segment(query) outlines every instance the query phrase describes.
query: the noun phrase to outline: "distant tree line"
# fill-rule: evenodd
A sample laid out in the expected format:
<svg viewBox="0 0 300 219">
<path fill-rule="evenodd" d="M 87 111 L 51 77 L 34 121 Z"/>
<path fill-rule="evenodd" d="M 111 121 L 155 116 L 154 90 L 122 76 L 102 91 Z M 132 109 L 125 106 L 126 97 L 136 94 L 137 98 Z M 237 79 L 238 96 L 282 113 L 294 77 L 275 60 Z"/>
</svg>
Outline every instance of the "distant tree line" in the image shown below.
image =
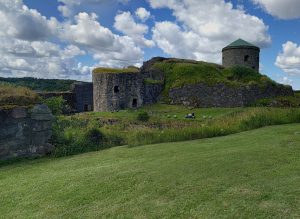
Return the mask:
<svg viewBox="0 0 300 219">
<path fill-rule="evenodd" d="M 16 86 L 20 86 L 27 87 L 35 91 L 53 92 L 54 91 L 60 92 L 64 91 L 68 91 L 71 89 L 71 85 L 75 82 L 77 81 L 73 80 L 69 80 L 51 79 L 39 79 L 30 77 L 20 78 L 6 78 L 0 77 L 0 82 L 4 82 L 16 85 Z"/>
</svg>

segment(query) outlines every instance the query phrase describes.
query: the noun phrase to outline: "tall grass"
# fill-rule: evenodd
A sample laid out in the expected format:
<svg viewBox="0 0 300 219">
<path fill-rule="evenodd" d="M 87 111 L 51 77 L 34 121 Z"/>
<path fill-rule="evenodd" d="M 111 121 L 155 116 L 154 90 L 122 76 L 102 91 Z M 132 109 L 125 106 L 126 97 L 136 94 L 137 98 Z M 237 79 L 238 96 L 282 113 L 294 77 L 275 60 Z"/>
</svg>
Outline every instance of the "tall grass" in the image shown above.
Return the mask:
<svg viewBox="0 0 300 219">
<path fill-rule="evenodd" d="M 180 121 L 174 120 L 170 121 L 153 119 L 146 123 L 138 121 L 121 120 L 116 124 L 109 126 L 105 126 L 98 121 L 93 119 L 89 120 L 86 116 L 85 119 L 73 118 L 71 120 L 66 117 L 60 117 L 56 125 L 54 139 L 54 144 L 57 144 L 55 155 L 62 156 L 106 148 L 114 146 L 127 145 L 131 147 L 135 146 L 167 142 L 173 142 L 223 136 L 249 130 L 271 125 L 277 125 L 300 122 L 300 109 L 261 108 L 249 108 L 246 110 L 233 112 L 222 117 L 212 118 L 208 118 L 202 121 Z M 97 142 L 91 142 L 89 132 L 96 128 L 101 134 L 102 138 Z"/>
<path fill-rule="evenodd" d="M 16 86 L 8 83 L 5 83 L 1 82 L 0 85 L 0 105 L 1 107 L 8 106 L 24 106 L 34 104 L 38 102 L 39 100 L 39 96 L 33 91 L 29 89 L 30 88 Z"/>
</svg>

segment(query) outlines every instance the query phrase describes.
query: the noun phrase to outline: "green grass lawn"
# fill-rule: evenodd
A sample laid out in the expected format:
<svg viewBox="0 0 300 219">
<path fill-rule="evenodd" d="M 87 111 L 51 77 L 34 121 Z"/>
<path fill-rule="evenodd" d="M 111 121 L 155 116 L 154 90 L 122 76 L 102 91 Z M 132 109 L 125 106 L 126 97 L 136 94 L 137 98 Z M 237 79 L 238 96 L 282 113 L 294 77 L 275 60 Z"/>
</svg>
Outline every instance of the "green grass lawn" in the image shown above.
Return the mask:
<svg viewBox="0 0 300 219">
<path fill-rule="evenodd" d="M 48 158 L 22 162 L 0 167 L 0 218 L 300 218 L 300 124 L 293 124 L 264 128 L 223 137 L 184 142 L 159 144 L 131 148 L 125 147 L 119 147 L 97 152 L 62 158 Z"/>
</svg>

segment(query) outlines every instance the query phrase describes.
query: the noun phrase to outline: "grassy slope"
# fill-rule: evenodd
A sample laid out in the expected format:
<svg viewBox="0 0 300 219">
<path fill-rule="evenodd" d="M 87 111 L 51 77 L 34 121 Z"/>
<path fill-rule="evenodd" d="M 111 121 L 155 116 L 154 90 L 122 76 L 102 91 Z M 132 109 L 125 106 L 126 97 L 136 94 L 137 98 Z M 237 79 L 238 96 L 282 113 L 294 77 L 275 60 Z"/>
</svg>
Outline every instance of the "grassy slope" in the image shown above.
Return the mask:
<svg viewBox="0 0 300 219">
<path fill-rule="evenodd" d="M 221 83 L 231 86 L 237 86 L 255 84 L 263 87 L 269 84 L 276 86 L 278 84 L 267 77 L 249 68 L 239 66 L 225 69 L 222 66 L 215 64 L 203 62 L 193 62 L 181 60 L 170 60 L 166 60 L 155 63 L 152 68 L 157 68 L 163 71 L 165 75 L 165 94 L 167 94 L 170 89 L 176 87 L 181 87 L 188 84 L 204 83 L 210 85 Z"/>
<path fill-rule="evenodd" d="M 260 129 L 224 137 L 186 142 L 152 145 L 134 148 L 120 147 L 100 152 L 90 153 L 72 157 L 57 159 L 44 159 L 0 167 L 0 211 L 3 218 L 98 218 L 102 217 L 139 218 L 276 218 L 298 218 L 300 214 L 300 161 L 299 157 L 300 149 L 300 124 L 294 124 Z"/>
<path fill-rule="evenodd" d="M 20 106 L 26 106 L 37 103 L 39 100 L 39 96 L 33 91 L 28 88 L 24 87 L 18 87 L 14 85 L 6 83 L 1 83 L 0 81 L 0 106 L 1 108 L 5 107 Z"/>
</svg>

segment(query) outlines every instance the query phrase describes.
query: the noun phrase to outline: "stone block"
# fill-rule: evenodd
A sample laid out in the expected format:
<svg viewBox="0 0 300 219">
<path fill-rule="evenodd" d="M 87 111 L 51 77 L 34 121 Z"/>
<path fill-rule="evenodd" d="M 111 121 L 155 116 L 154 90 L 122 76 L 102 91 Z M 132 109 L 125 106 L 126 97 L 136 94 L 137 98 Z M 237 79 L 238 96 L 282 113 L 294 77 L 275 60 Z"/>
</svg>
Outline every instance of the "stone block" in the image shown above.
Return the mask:
<svg viewBox="0 0 300 219">
<path fill-rule="evenodd" d="M 47 131 L 36 132 L 32 134 L 31 139 L 31 143 L 29 144 L 34 145 L 42 145 L 44 144 L 51 138 L 52 134 L 52 130 L 45 130 Z"/>
<path fill-rule="evenodd" d="M 35 120 L 44 121 L 50 121 L 54 119 L 54 118 L 50 110 L 46 105 L 42 104 L 40 105 L 36 105 L 31 111 L 31 119 Z"/>
<path fill-rule="evenodd" d="M 31 128 L 33 132 L 39 132 L 47 130 L 51 130 L 52 126 L 52 121 L 36 121 L 38 122 L 33 122 Z"/>
<path fill-rule="evenodd" d="M 8 126 L 5 128 L 1 128 L 0 131 L 0 139 L 3 139 L 12 138 L 16 135 L 19 130 L 19 129 L 18 125 L 14 124 L 13 124 L 9 126 Z"/>
<path fill-rule="evenodd" d="M 27 110 L 25 108 L 21 107 L 17 107 L 13 109 L 11 113 L 12 118 L 18 119 L 22 118 L 26 118 L 27 114 Z"/>
</svg>

